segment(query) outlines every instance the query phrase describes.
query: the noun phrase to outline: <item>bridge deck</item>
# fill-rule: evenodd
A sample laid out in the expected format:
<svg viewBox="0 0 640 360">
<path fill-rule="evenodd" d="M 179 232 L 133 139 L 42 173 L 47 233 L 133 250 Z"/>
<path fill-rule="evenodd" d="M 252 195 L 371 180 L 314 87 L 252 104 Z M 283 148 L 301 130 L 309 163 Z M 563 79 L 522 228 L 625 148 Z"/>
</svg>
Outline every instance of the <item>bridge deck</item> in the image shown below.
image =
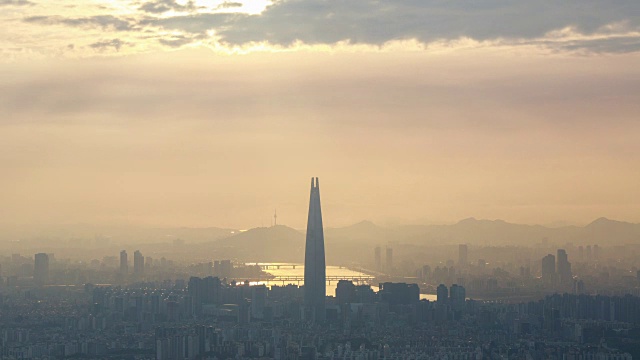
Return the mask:
<svg viewBox="0 0 640 360">
<path fill-rule="evenodd" d="M 273 277 L 265 277 L 250 279 L 250 281 L 257 282 L 277 283 L 281 282 L 286 284 L 287 283 L 298 283 L 304 282 L 304 276 L 277 276 Z M 340 280 L 349 280 L 358 283 L 369 283 L 373 281 L 376 277 L 369 275 L 363 275 L 361 276 L 326 276 L 326 281 L 330 284 L 333 282 L 337 282 Z"/>
</svg>

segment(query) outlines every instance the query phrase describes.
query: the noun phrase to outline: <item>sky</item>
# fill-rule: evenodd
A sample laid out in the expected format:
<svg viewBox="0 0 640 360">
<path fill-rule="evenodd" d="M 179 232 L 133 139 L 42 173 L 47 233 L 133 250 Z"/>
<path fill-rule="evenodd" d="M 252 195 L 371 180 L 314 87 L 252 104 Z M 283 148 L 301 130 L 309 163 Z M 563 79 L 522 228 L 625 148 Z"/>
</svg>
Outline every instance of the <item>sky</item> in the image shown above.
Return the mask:
<svg viewBox="0 0 640 360">
<path fill-rule="evenodd" d="M 246 228 L 270 224 L 276 208 L 279 222 L 302 229 L 305 225 L 311 176 L 319 176 L 324 219 L 327 226 L 344 226 L 366 219 L 386 225 L 454 222 L 469 217 L 533 224 L 569 223 L 585 224 L 601 216 L 640 223 L 640 3 L 636 0 L 499 1 L 377 0 L 180 1 L 176 0 L 0 0 L 0 225 L 63 224 L 73 223 Z"/>
</svg>

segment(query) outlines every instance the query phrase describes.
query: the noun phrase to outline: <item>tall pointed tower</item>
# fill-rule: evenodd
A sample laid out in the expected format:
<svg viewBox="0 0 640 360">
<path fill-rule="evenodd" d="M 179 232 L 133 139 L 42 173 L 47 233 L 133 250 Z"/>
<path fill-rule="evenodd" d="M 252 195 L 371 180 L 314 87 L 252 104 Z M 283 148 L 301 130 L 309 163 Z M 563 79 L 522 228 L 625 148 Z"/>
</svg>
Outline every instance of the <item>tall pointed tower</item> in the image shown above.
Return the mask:
<svg viewBox="0 0 640 360">
<path fill-rule="evenodd" d="M 321 210 L 318 178 L 316 176 L 315 181 L 312 177 L 306 238 L 305 253 L 304 284 L 304 297 L 305 313 L 311 321 L 323 322 L 325 318 L 326 276 L 324 242 L 323 227 Z"/>
</svg>

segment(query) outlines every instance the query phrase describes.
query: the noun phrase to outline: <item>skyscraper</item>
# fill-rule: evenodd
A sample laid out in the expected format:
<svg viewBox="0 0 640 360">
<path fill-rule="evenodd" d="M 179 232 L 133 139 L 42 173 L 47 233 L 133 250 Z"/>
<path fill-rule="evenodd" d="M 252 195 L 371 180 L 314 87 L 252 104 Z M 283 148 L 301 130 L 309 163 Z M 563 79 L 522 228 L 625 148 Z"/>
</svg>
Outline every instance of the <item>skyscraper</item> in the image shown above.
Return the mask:
<svg viewBox="0 0 640 360">
<path fill-rule="evenodd" d="M 442 305 L 447 304 L 449 300 L 449 291 L 445 284 L 440 284 L 437 288 L 437 304 Z"/>
<path fill-rule="evenodd" d="M 43 285 L 47 282 L 49 273 L 49 256 L 45 253 L 39 253 L 35 254 L 34 261 L 34 280 L 37 285 Z"/>
<path fill-rule="evenodd" d="M 556 270 L 560 281 L 564 283 L 569 282 L 572 278 L 571 264 L 568 260 L 568 255 L 564 249 L 558 249 L 557 252 L 556 262 L 557 260 Z"/>
<path fill-rule="evenodd" d="M 336 289 L 336 300 L 339 305 L 348 304 L 354 302 L 355 298 L 356 288 L 352 281 L 348 280 L 339 280 Z"/>
<path fill-rule="evenodd" d="M 542 258 L 541 270 L 542 274 L 542 278 L 544 281 L 551 282 L 555 280 L 556 273 L 555 258 L 551 253 Z"/>
<path fill-rule="evenodd" d="M 456 284 L 453 284 L 450 288 L 449 292 L 450 296 L 450 302 L 451 306 L 454 310 L 459 311 L 463 310 L 465 306 L 466 296 L 466 291 L 464 287 Z"/>
<path fill-rule="evenodd" d="M 139 276 L 143 275 L 144 271 L 144 257 L 138 249 L 134 253 L 134 275 Z"/>
<path fill-rule="evenodd" d="M 128 272 L 128 258 L 126 250 L 122 250 L 120 253 L 120 273 L 123 273 L 121 274 L 126 275 Z"/>
<path fill-rule="evenodd" d="M 304 286 L 304 298 L 305 312 L 310 320 L 320 322 L 324 321 L 325 317 L 326 277 L 324 241 L 323 228 L 319 190 L 319 181 L 316 176 L 315 181 L 312 177 L 306 238 L 305 253 Z"/>
</svg>

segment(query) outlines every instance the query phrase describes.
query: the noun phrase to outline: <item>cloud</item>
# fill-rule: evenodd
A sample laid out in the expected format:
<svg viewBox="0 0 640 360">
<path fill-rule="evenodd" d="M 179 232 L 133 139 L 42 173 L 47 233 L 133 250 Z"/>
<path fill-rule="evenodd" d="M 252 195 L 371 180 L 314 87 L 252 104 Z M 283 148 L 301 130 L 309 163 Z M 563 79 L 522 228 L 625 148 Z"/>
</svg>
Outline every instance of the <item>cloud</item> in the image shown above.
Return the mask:
<svg viewBox="0 0 640 360">
<path fill-rule="evenodd" d="M 168 39 L 162 38 L 157 41 L 163 45 L 174 48 L 178 48 L 191 43 L 197 39 L 183 36 L 174 36 L 171 38 L 166 38 Z"/>
<path fill-rule="evenodd" d="M 225 9 L 234 8 L 238 8 L 243 6 L 243 4 L 239 2 L 235 2 L 225 1 L 216 8 L 221 9 Z"/>
<path fill-rule="evenodd" d="M 147 25 L 159 27 L 170 30 L 176 30 L 194 34 L 204 34 L 209 30 L 220 28 L 226 24 L 233 25 L 228 22 L 242 15 L 221 13 L 208 13 L 204 14 L 200 14 L 177 16 L 166 18 L 145 18 L 138 23 L 141 25 Z"/>
<path fill-rule="evenodd" d="M 105 40 L 96 42 L 89 45 L 89 47 L 90 47 L 99 51 L 103 51 L 109 49 L 107 48 L 112 48 L 118 51 L 125 45 L 129 45 L 130 44 L 119 39 L 113 39 L 111 40 Z"/>
<path fill-rule="evenodd" d="M 27 0 L 0 0 L 0 6 L 32 6 L 36 4 L 32 2 Z"/>
<path fill-rule="evenodd" d="M 309 44 L 330 44 L 342 41 L 380 45 L 393 40 L 414 39 L 427 43 L 437 40 L 467 37 L 477 40 L 533 38 L 540 37 L 551 31 L 571 26 L 583 33 L 590 34 L 612 23 L 626 22 L 627 26 L 633 29 L 640 29 L 640 4 L 635 0 L 622 0 L 612 3 L 593 0 L 543 1 L 513 1 L 481 0 L 472 2 L 428 0 L 328 0 L 322 1 L 291 0 L 276 2 L 261 14 L 237 18 L 233 25 L 218 30 L 224 41 L 234 44 L 267 41 L 274 44 L 289 45 L 299 41 Z"/>
<path fill-rule="evenodd" d="M 34 16 L 25 18 L 24 21 L 28 23 L 34 23 L 48 25 L 55 25 L 59 24 L 68 26 L 79 27 L 94 27 L 101 28 L 105 30 L 120 31 L 134 31 L 139 30 L 132 19 L 124 19 L 109 15 L 98 15 L 89 17 L 73 18 L 68 18 L 53 15 L 55 16 Z"/>
<path fill-rule="evenodd" d="M 568 50 L 592 50 L 596 52 L 636 52 L 640 29 L 639 6 L 636 0 L 620 0 L 613 5 L 595 1 L 572 0 L 563 2 L 543 1 L 517 1 L 503 2 L 492 0 L 482 0 L 471 3 L 452 1 L 445 2 L 433 0 L 354 0 L 350 1 L 334 0 L 317 1 L 303 0 L 276 1 L 262 13 L 254 15 L 217 13 L 184 15 L 160 19 L 152 18 L 144 20 L 143 24 L 200 35 L 214 30 L 222 42 L 232 45 L 261 42 L 287 46 L 300 42 L 307 44 L 334 44 L 340 42 L 380 46 L 391 41 L 414 39 L 424 44 L 435 42 L 468 38 L 478 41 L 497 40 L 501 43 L 514 45 L 535 42 L 543 44 L 540 40 L 561 29 L 570 28 L 580 35 L 604 34 L 609 36 L 597 39 L 573 40 L 562 43 L 555 39 L 547 44 L 553 48 Z M 242 4 L 224 3 L 223 6 L 233 6 Z"/>
<path fill-rule="evenodd" d="M 640 36 L 629 35 L 625 36 L 619 36 L 599 37 L 591 38 L 587 37 L 568 39 L 555 40 L 544 39 L 531 42 L 531 44 L 541 45 L 547 48 L 559 51 L 568 51 L 582 53 L 600 54 L 623 53 L 632 53 L 640 51 Z"/>
<path fill-rule="evenodd" d="M 196 10 L 197 8 L 195 4 L 192 0 L 188 1 L 185 5 L 181 5 L 174 0 L 158 0 L 154 1 L 148 2 L 140 6 L 140 10 L 148 13 L 157 14 L 161 14 L 169 11 L 184 12 L 191 12 Z"/>
<path fill-rule="evenodd" d="M 301 43 L 309 45 L 358 44 L 380 46 L 396 41 L 414 40 L 422 44 L 452 43 L 460 39 L 471 39 L 477 43 L 516 46 L 533 44 L 554 50 L 601 53 L 626 53 L 638 51 L 640 36 L 640 3 L 636 0 L 616 0 L 614 4 L 597 0 L 538 1 L 518 0 L 507 1 L 491 0 L 464 1 L 420 0 L 276 0 L 260 14 L 230 13 L 222 9 L 242 6 L 242 3 L 225 1 L 218 8 L 218 12 L 203 13 L 193 2 L 179 3 L 175 0 L 151 0 L 138 7 L 139 13 L 125 18 L 111 15 L 71 18 L 56 16 L 36 16 L 25 18 L 25 22 L 49 25 L 54 24 L 81 27 L 95 27 L 110 31 L 157 31 L 154 38 L 162 37 L 161 44 L 176 48 L 188 43 L 190 38 L 212 37 L 224 45 L 235 46 L 256 43 L 266 43 L 287 47 Z M 165 30 L 173 32 L 168 38 L 161 35 Z M 171 11 L 184 14 L 166 16 Z M 571 29 L 571 34 L 562 33 L 563 29 Z M 14 2 L 24 0 L 0 0 Z M 176 33 L 184 37 L 175 38 Z"/>
</svg>

